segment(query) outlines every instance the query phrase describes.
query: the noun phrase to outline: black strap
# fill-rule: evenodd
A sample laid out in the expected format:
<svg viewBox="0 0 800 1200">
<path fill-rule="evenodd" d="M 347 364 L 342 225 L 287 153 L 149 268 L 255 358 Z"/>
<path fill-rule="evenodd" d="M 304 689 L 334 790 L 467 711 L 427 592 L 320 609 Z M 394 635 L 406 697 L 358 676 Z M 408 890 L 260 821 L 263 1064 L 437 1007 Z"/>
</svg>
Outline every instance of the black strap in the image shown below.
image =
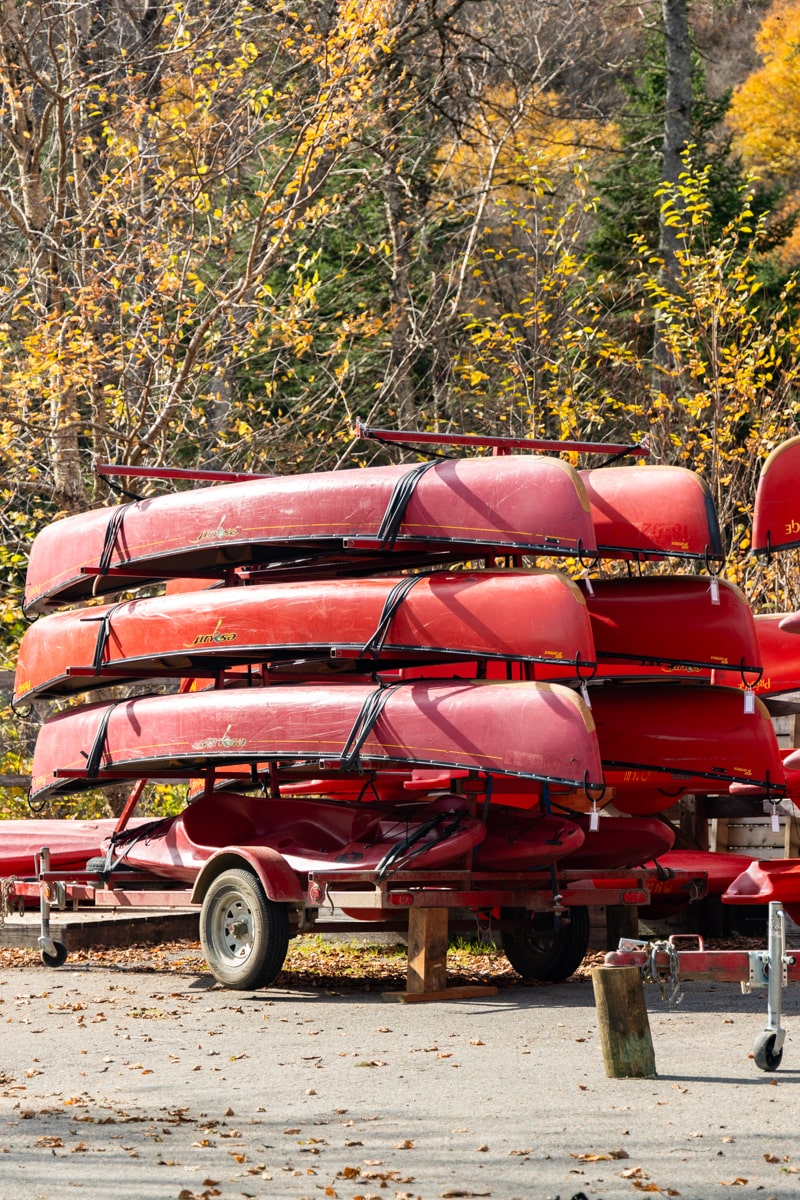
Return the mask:
<svg viewBox="0 0 800 1200">
<path fill-rule="evenodd" d="M 420 478 L 432 468 L 437 465 L 436 460 L 418 464 L 402 475 L 395 484 L 377 535 L 384 549 L 392 549 L 396 542 L 408 504 Z"/>
<path fill-rule="evenodd" d="M 443 842 L 460 827 L 466 814 L 461 810 L 452 810 L 444 812 L 439 812 L 413 829 L 400 841 L 391 847 L 378 864 L 376 868 L 376 879 L 379 883 L 389 873 L 392 868 L 397 869 L 405 862 L 428 849 L 428 845 L 422 846 L 418 845 L 422 838 L 435 829 L 442 821 L 451 818 L 446 826 L 439 833 L 435 843 Z"/>
<path fill-rule="evenodd" d="M 133 506 L 133 501 L 129 503 L 117 506 L 113 509 L 106 528 L 103 546 L 98 565 L 102 574 L 109 568 L 119 533 L 126 511 Z"/>
<path fill-rule="evenodd" d="M 103 664 L 105 652 L 111 630 L 111 617 L 121 605 L 116 604 L 107 608 L 105 612 L 95 615 L 88 614 L 80 618 L 82 622 L 87 621 L 99 622 L 99 626 L 92 663 L 95 674 L 99 675 Z"/>
<path fill-rule="evenodd" d="M 132 501 L 140 501 L 148 498 L 132 491 L 113 481 L 110 476 L 104 475 L 103 477 L 107 487 L 114 492 L 129 498 Z"/>
<path fill-rule="evenodd" d="M 386 597 L 381 615 L 374 633 L 362 648 L 361 655 L 365 657 L 379 656 L 382 650 L 393 619 L 404 599 L 410 591 L 424 576 L 406 576 L 394 585 Z"/>
<path fill-rule="evenodd" d="M 341 771 L 361 771 L 360 753 L 367 738 L 374 727 L 390 696 L 396 689 L 414 682 L 413 680 L 403 680 L 387 685 L 383 683 L 366 697 L 343 746 L 340 758 Z"/>
<path fill-rule="evenodd" d="M 105 748 L 107 730 L 111 715 L 118 704 L 110 704 L 103 714 L 98 725 L 92 745 L 88 753 L 83 752 L 87 761 L 86 766 L 87 778 L 91 780 L 97 778 L 101 761 Z"/>
</svg>

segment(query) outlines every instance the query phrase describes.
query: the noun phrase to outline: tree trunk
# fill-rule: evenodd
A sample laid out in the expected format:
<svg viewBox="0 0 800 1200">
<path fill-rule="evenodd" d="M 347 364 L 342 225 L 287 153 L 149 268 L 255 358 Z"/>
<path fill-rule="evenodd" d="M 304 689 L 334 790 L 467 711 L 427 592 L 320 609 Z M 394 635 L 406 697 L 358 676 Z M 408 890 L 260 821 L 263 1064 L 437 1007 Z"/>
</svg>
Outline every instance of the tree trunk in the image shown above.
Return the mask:
<svg viewBox="0 0 800 1200">
<path fill-rule="evenodd" d="M 666 88 L 662 158 L 662 181 L 673 188 L 678 183 L 683 166 L 683 156 L 691 137 L 692 73 L 687 6 L 687 0 L 661 0 L 665 37 Z M 663 262 L 662 281 L 669 289 L 675 286 L 678 274 L 677 256 L 680 246 L 677 229 L 669 223 L 669 215 L 662 206 L 659 222 L 659 252 Z M 674 380 L 670 373 L 674 365 L 664 340 L 659 315 L 656 311 L 654 335 L 654 357 L 655 379 L 660 388 L 669 395 L 674 389 Z"/>
<path fill-rule="evenodd" d="M 692 73 L 687 6 L 686 0 L 662 0 L 665 40 L 666 85 L 664 131 L 662 158 L 662 180 L 671 185 L 677 184 L 683 167 L 682 157 L 691 138 Z M 660 250 L 664 260 L 665 275 L 671 279 L 675 274 L 675 258 L 679 245 L 675 229 L 668 224 L 662 211 L 660 222 Z"/>
</svg>

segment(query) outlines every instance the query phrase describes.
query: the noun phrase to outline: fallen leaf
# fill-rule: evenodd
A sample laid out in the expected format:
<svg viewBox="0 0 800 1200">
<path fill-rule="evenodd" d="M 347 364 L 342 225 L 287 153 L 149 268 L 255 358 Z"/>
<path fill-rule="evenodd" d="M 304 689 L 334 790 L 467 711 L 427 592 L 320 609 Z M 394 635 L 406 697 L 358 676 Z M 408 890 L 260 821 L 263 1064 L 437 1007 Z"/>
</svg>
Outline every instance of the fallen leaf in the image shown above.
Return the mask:
<svg viewBox="0 0 800 1200">
<path fill-rule="evenodd" d="M 571 1153 L 569 1156 L 579 1161 L 590 1162 L 596 1162 L 623 1159 L 627 1159 L 630 1155 L 622 1148 L 603 1153 L 593 1153 L 579 1154 Z"/>
</svg>

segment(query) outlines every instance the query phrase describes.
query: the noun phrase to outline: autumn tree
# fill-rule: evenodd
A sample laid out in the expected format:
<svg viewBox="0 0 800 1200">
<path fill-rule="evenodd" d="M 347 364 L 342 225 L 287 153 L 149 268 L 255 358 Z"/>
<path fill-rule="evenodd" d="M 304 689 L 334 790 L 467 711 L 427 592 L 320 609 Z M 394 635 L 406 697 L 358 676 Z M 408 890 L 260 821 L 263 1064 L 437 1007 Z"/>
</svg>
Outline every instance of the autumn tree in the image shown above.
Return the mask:
<svg viewBox="0 0 800 1200">
<path fill-rule="evenodd" d="M 756 49 L 763 63 L 734 90 L 727 121 L 734 135 L 734 143 L 745 162 L 765 179 L 785 189 L 786 197 L 776 214 L 794 226 L 800 205 L 800 87 L 798 83 L 796 63 L 797 44 L 800 37 L 800 5 L 794 0 L 775 0 L 766 13 L 755 39 Z M 800 250 L 800 234 L 787 239 L 781 253 L 782 260 L 790 265 L 796 264 Z"/>
</svg>

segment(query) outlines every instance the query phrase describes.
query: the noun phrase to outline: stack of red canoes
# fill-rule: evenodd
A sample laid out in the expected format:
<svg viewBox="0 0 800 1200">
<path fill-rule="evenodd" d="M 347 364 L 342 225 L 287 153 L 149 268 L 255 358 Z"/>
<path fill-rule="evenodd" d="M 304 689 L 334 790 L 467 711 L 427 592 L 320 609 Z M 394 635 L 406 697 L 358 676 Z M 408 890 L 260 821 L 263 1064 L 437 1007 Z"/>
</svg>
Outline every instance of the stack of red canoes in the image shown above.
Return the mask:
<svg viewBox="0 0 800 1200">
<path fill-rule="evenodd" d="M 189 878 L 219 846 L 242 842 L 273 846 L 298 873 L 348 863 L 405 865 L 429 871 L 469 860 L 480 870 L 541 869 L 555 862 L 597 871 L 640 864 L 669 850 L 673 834 L 659 817 L 682 793 L 723 792 L 736 782 L 778 794 L 784 773 L 769 713 L 760 702 L 742 703 L 763 674 L 757 625 L 743 596 L 731 583 L 699 575 L 637 575 L 574 582 L 558 570 L 498 569 L 500 558 L 559 558 L 588 566 L 609 560 L 710 562 L 723 555 L 710 493 L 694 473 L 666 466 L 609 467 L 577 472 L 558 459 L 525 454 L 246 480 L 181 492 L 69 517 L 43 530 L 32 545 L 26 585 L 26 611 L 41 615 L 24 637 L 15 674 L 17 703 L 117 686 L 119 699 L 70 707 L 44 723 L 37 741 L 30 790 L 37 801 L 123 781 L 202 779 L 201 796 L 172 822 L 114 839 L 127 861 L 173 878 Z M 115 594 L 166 583 L 166 594 L 114 601 Z M 159 681 L 155 694 L 127 696 L 125 684 Z M 614 801 L 595 829 L 587 814 Z M 267 781 L 269 799 L 252 796 Z M 98 850 L 93 829 L 86 855 Z"/>
<path fill-rule="evenodd" d="M 800 438 L 794 437 L 777 446 L 764 462 L 757 486 L 753 516 L 752 547 L 756 555 L 768 559 L 775 553 L 796 552 L 800 546 Z M 755 689 L 774 715 L 800 713 L 800 612 L 758 614 L 756 625 L 763 671 Z M 781 901 L 795 920 L 800 920 L 800 859 L 788 858 L 753 862 L 730 883 L 723 896 L 725 902 L 736 905 L 766 904 L 772 901 Z M 793 749 L 784 755 L 784 780 L 787 798 L 800 807 L 800 751 Z"/>
</svg>

